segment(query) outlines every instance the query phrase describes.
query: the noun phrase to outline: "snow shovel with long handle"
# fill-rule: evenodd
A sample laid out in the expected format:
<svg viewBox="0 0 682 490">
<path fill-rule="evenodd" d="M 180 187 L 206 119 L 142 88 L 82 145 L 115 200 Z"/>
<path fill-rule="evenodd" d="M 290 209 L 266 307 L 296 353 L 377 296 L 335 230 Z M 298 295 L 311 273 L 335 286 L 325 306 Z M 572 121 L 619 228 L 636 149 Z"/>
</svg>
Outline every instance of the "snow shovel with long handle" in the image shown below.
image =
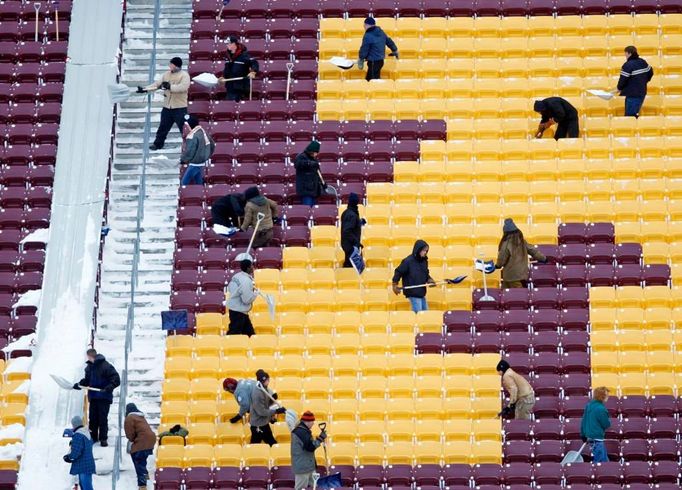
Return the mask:
<svg viewBox="0 0 682 490">
<path fill-rule="evenodd" d="M 338 203 L 338 193 L 336 189 L 332 186 L 326 183 L 319 169 L 318 170 L 317 172 L 323 188 L 326 195 L 333 195 L 337 201 Z"/>
<path fill-rule="evenodd" d="M 560 464 L 564 466 L 568 464 L 583 462 L 584 460 L 582 456 L 582 452 L 586 446 L 587 443 L 583 443 L 578 451 L 569 451 L 564 457 Z"/>
<path fill-rule="evenodd" d="M 293 410 L 289 409 L 286 409 L 285 416 L 285 421 L 290 431 L 293 431 L 296 427 L 298 419 L 297 413 Z M 264 392 L 269 399 L 276 405 L 281 408 L 282 407 L 281 403 L 274 399 L 274 398 L 266 388 L 262 384 L 260 381 L 257 381 L 256 387 Z"/>
<path fill-rule="evenodd" d="M 245 252 L 238 254 L 235 260 L 240 261 L 245 260 L 249 260 L 254 263 L 254 258 L 250 254 L 254 240 L 259 228 L 262 221 L 264 220 L 265 216 L 264 214 L 259 212 L 257 215 L 257 221 L 252 235 L 250 239 L 249 243 Z"/>
<path fill-rule="evenodd" d="M 38 43 L 39 25 L 39 12 L 41 8 L 41 4 L 40 2 L 36 2 L 32 5 L 34 6 L 35 14 L 35 30 L 34 41 Z"/>
<path fill-rule="evenodd" d="M 448 284 L 452 285 L 460 283 L 468 276 L 464 275 L 462 276 L 458 276 L 451 279 L 447 279 L 433 283 L 427 283 L 402 287 L 398 288 L 401 290 L 406 290 L 419 288 L 424 287 L 430 287 L 440 285 Z"/>
<path fill-rule="evenodd" d="M 333 474 L 330 474 L 330 464 L 326 445 L 326 441 L 322 441 L 322 445 L 324 453 L 325 460 L 326 476 L 322 477 L 318 474 L 316 479 L 314 473 L 314 489 L 326 490 L 340 488 L 342 487 L 342 482 L 341 473 L 337 472 Z M 318 424 L 319 427 L 322 432 L 326 432 L 326 421 Z"/>
<path fill-rule="evenodd" d="M 292 63 L 288 63 L 286 64 L 287 74 L 287 78 L 286 89 L 285 100 L 289 101 L 291 82 L 291 77 L 294 66 L 294 64 Z"/>
<path fill-rule="evenodd" d="M 52 374 L 50 374 L 54 381 L 63 389 L 70 390 L 74 389 L 74 383 L 72 383 L 66 379 L 62 377 Z M 102 389 L 79 385 L 81 389 L 89 391 L 94 391 L 99 392 L 103 391 Z"/>
</svg>

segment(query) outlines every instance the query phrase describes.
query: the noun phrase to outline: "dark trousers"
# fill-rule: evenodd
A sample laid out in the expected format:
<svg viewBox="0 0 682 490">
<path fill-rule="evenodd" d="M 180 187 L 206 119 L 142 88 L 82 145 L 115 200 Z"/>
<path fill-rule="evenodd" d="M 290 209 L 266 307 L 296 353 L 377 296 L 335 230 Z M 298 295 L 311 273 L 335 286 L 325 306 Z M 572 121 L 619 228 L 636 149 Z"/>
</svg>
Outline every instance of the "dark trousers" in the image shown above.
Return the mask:
<svg viewBox="0 0 682 490">
<path fill-rule="evenodd" d="M 152 455 L 153 451 L 149 449 L 147 450 L 138 451 L 131 454 L 131 458 L 134 466 L 137 478 L 138 486 L 146 486 L 148 478 L 147 464 L 147 460 L 150 455 Z"/>
<path fill-rule="evenodd" d="M 233 101 L 238 102 L 247 98 L 248 98 L 248 94 L 246 94 L 241 90 L 230 90 L 228 89 L 226 93 L 225 99 L 229 101 Z"/>
<path fill-rule="evenodd" d="M 184 117 L 187 113 L 187 108 L 179 108 L 173 109 L 163 108 L 161 112 L 161 120 L 155 138 L 154 144 L 158 149 L 163 148 L 167 136 L 174 123 L 176 124 L 181 134 L 182 133 L 185 120 Z"/>
<path fill-rule="evenodd" d="M 255 334 L 254 328 L 248 314 L 232 310 L 228 310 L 229 314 L 229 319 L 230 321 L 227 334 L 230 335 L 248 335 L 249 337 Z"/>
<path fill-rule="evenodd" d="M 259 427 L 250 426 L 251 431 L 251 435 L 250 444 L 256 444 L 264 442 L 271 446 L 278 443 L 277 442 L 273 435 L 272 430 L 269 424 Z"/>
<path fill-rule="evenodd" d="M 641 97 L 625 97 L 625 116 L 638 117 L 645 98 L 645 96 Z"/>
<path fill-rule="evenodd" d="M 108 435 L 108 416 L 111 404 L 108 400 L 103 400 L 95 399 L 89 401 L 89 428 L 93 442 L 100 441 L 107 441 Z"/>
<path fill-rule="evenodd" d="M 556 140 L 564 138 L 579 138 L 579 122 L 577 117 L 575 118 L 567 119 L 559 123 L 555 132 L 555 136 L 554 136 Z"/>
<path fill-rule="evenodd" d="M 381 70 L 384 65 L 384 60 L 379 60 L 377 61 L 367 61 L 367 67 L 368 67 L 365 79 L 368 81 L 375 79 L 381 79 Z"/>
<path fill-rule="evenodd" d="M 353 252 L 353 247 L 348 248 L 344 247 L 343 246 L 344 256 L 343 268 L 351 268 L 353 267 L 351 263 L 350 258 Z"/>
<path fill-rule="evenodd" d="M 273 237 L 274 232 L 272 228 L 263 230 L 259 229 L 256 233 L 253 243 L 253 248 L 265 247 L 269 244 Z"/>
<path fill-rule="evenodd" d="M 181 185 L 190 185 L 194 184 L 203 185 L 204 181 L 203 177 L 204 167 L 203 165 L 201 166 L 188 165 L 188 166 L 181 180 Z"/>
</svg>

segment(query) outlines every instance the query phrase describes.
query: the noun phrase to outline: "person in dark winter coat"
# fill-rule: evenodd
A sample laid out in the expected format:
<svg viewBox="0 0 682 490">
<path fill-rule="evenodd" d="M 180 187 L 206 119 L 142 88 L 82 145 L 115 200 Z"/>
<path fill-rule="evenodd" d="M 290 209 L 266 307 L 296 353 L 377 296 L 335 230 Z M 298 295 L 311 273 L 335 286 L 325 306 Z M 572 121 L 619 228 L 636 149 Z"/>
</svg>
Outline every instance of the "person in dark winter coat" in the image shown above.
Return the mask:
<svg viewBox="0 0 682 490">
<path fill-rule="evenodd" d="M 229 318 L 230 319 L 227 335 L 246 335 L 250 337 L 255 334 L 254 328 L 248 314 L 258 296 L 254 284 L 252 276 L 254 271 L 253 264 L 250 260 L 241 260 L 240 265 L 241 271 L 233 276 L 228 285 L 229 298 L 227 303 Z"/>
<path fill-rule="evenodd" d="M 311 430 L 315 421 L 315 417 L 312 412 L 307 411 L 302 414 L 299 424 L 292 432 L 291 437 L 291 465 L 295 478 L 294 490 L 301 490 L 314 486 L 313 474 L 316 470 L 315 450 L 320 447 L 327 437 L 326 433 L 323 429 L 317 438 L 313 438 Z"/>
<path fill-rule="evenodd" d="M 626 61 L 622 66 L 618 83 L 617 88 L 621 96 L 625 96 L 625 116 L 629 116 L 638 117 L 643 103 L 647 93 L 647 85 L 653 76 L 653 69 L 644 59 L 640 57 L 635 46 L 627 46 L 624 50 Z"/>
<path fill-rule="evenodd" d="M 581 437 L 583 441 L 591 445 L 593 463 L 608 462 L 608 457 L 604 442 L 606 430 L 611 426 L 608 409 L 604 406 L 609 397 L 609 390 L 605 387 L 598 387 L 593 390 L 593 398 L 585 407 L 581 423 Z"/>
<path fill-rule="evenodd" d="M 251 81 L 256 75 L 259 70 L 259 65 L 257 61 L 250 56 L 246 47 L 240 42 L 236 36 L 233 35 L 228 37 L 227 52 L 227 58 L 223 72 L 223 77 L 219 78 L 219 83 L 224 83 L 226 88 L 226 100 L 236 101 L 238 102 L 249 97 L 249 89 Z M 226 81 L 233 78 L 242 78 L 239 80 Z"/>
<path fill-rule="evenodd" d="M 554 124 L 558 124 L 554 136 L 556 140 L 564 138 L 579 138 L 579 122 L 577 110 L 567 101 L 560 97 L 550 97 L 543 100 L 536 100 L 534 104 L 534 111 L 541 114 L 541 120 L 536 135 L 537 138 L 541 138 L 545 130 L 546 130 Z"/>
<path fill-rule="evenodd" d="M 81 385 L 99 389 L 103 391 L 88 390 L 89 412 L 89 428 L 92 440 L 99 441 L 102 447 L 108 446 L 108 417 L 110 406 L 113 401 L 113 390 L 120 385 L 120 378 L 115 368 L 100 354 L 94 349 L 89 349 L 86 354 L 87 359 L 84 377 L 79 383 L 75 384 L 73 388 L 79 390 Z"/>
<path fill-rule="evenodd" d="M 219 198 L 214 201 L 210 208 L 214 231 L 222 235 L 230 236 L 234 234 L 239 230 L 240 224 L 240 219 L 244 217 L 246 200 L 242 193 L 234 193 Z"/>
<path fill-rule="evenodd" d="M 146 420 L 143 413 L 132 403 L 126 404 L 126 415 L 124 423 L 124 429 L 126 437 L 131 445 L 129 450 L 136 473 L 139 490 L 146 490 L 146 484 L 148 479 L 147 464 L 148 457 L 152 455 L 156 441 L 156 437 Z"/>
<path fill-rule="evenodd" d="M 96 468 L 93 453 L 93 442 L 88 431 L 84 428 L 82 417 L 77 415 L 72 418 L 71 422 L 74 433 L 70 443 L 70 452 L 63 457 L 64 461 L 71 464 L 70 475 L 77 475 L 79 480 L 80 490 L 93 490 L 92 475 L 96 473 Z"/>
<path fill-rule="evenodd" d="M 319 174 L 320 168 L 318 157 L 320 150 L 320 143 L 316 141 L 311 141 L 303 152 L 297 155 L 295 159 L 294 164 L 296 171 L 296 193 L 301 199 L 302 204 L 310 206 L 314 206 L 318 197 L 322 194 L 322 185 Z"/>
<path fill-rule="evenodd" d="M 396 295 L 400 294 L 401 289 L 398 284 L 402 279 L 402 291 L 411 303 L 412 309 L 415 313 L 428 310 L 428 306 L 426 300 L 426 287 L 411 288 L 407 289 L 405 287 L 429 283 L 436 284 L 430 275 L 427 256 L 429 248 L 428 244 L 423 240 L 418 240 L 414 243 L 412 254 L 401 261 L 399 266 L 395 270 L 392 282 L 393 291 Z"/>
<path fill-rule="evenodd" d="M 240 230 L 245 232 L 252 226 L 255 228 L 257 221 L 258 214 L 262 213 L 264 217 L 257 231 L 253 244 L 253 248 L 266 247 L 272 239 L 274 234 L 273 229 L 274 225 L 274 221 L 278 213 L 278 208 L 276 203 L 262 195 L 257 187 L 251 187 L 246 189 L 244 194 L 246 201 L 244 219 Z"/>
<path fill-rule="evenodd" d="M 498 256 L 495 265 L 495 269 L 502 269 L 502 279 L 501 288 L 504 289 L 526 287 L 530 272 L 528 261 L 528 256 L 542 263 L 546 263 L 547 259 L 537 248 L 528 244 L 525 240 L 523 234 L 510 218 L 504 220 L 503 231 L 503 236 L 500 241 L 498 247 Z"/>
<path fill-rule="evenodd" d="M 353 252 L 354 247 L 362 248 L 361 239 L 361 227 L 365 224 L 365 220 L 360 217 L 358 208 L 359 198 L 356 193 L 350 193 L 348 200 L 348 204 L 347 209 L 341 214 L 341 247 L 345 254 L 343 267 L 346 268 L 352 267 L 350 257 Z"/>
<path fill-rule="evenodd" d="M 250 443 L 253 444 L 264 442 L 271 446 L 277 443 L 272 432 L 270 425 L 275 419 L 276 414 L 282 414 L 286 412 L 286 408 L 282 407 L 278 408 L 271 408 L 272 401 L 263 390 L 267 390 L 276 400 L 275 394 L 268 387 L 270 380 L 269 374 L 260 368 L 256 373 L 256 381 L 261 385 L 255 384 L 251 392 L 250 425 L 251 434 Z"/>
<path fill-rule="evenodd" d="M 377 25 L 374 18 L 369 17 L 364 20 L 364 27 L 365 31 L 359 51 L 357 65 L 361 71 L 364 67 L 364 61 L 367 61 L 367 67 L 366 80 L 381 79 L 381 70 L 384 64 L 386 46 L 391 50 L 390 56 L 395 56 L 397 60 L 399 57 L 398 47 L 390 37 Z"/>
<path fill-rule="evenodd" d="M 249 379 L 245 379 L 238 381 L 233 378 L 226 378 L 223 382 L 223 389 L 228 392 L 233 394 L 239 406 L 239 410 L 237 414 L 230 419 L 230 423 L 236 423 L 243 419 L 246 414 L 250 412 L 251 402 L 251 393 L 256 384 L 256 381 Z M 272 395 L 276 398 L 276 394 Z"/>
<path fill-rule="evenodd" d="M 191 115 L 186 115 L 185 118 L 189 131 L 185 139 L 185 149 L 181 156 L 181 164 L 187 164 L 188 166 L 181 180 L 181 185 L 188 185 L 193 184 L 204 185 L 203 172 L 205 167 L 215 150 L 215 143 L 206 130 L 200 126 L 197 118 Z"/>
</svg>

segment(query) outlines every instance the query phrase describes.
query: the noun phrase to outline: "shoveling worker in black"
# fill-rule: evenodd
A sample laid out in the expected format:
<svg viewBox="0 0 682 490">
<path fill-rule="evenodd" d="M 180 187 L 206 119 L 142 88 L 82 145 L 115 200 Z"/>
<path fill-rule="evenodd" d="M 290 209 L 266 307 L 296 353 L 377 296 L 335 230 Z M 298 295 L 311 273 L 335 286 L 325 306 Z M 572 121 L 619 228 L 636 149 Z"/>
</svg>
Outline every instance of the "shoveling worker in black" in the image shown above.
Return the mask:
<svg viewBox="0 0 682 490">
<path fill-rule="evenodd" d="M 225 84 L 226 92 L 225 99 L 238 102 L 249 97 L 249 89 L 251 81 L 256 75 L 259 70 L 259 65 L 257 61 L 251 57 L 245 45 L 239 42 L 237 36 L 231 35 L 228 39 L 226 61 L 222 76 L 218 81 Z"/>
<path fill-rule="evenodd" d="M 545 130 L 555 124 L 558 124 L 554 136 L 556 140 L 564 138 L 579 138 L 579 124 L 578 113 L 575 107 L 561 97 L 550 97 L 543 100 L 536 100 L 534 104 L 534 111 L 541 114 L 541 120 L 536 133 L 536 138 L 541 138 Z"/>
<path fill-rule="evenodd" d="M 312 432 L 312 428 L 315 422 L 315 417 L 312 412 L 306 411 L 301 416 L 300 422 L 292 432 L 291 437 L 291 465 L 295 478 L 294 490 L 302 490 L 314 486 L 313 473 L 315 473 L 317 466 L 314 451 L 320 447 L 327 437 L 327 432 L 323 429 L 316 438 L 313 438 Z"/>
<path fill-rule="evenodd" d="M 428 310 L 428 305 L 426 301 L 426 287 L 409 287 L 424 284 L 435 285 L 435 281 L 430 275 L 428 264 L 428 257 L 429 245 L 423 240 L 418 240 L 414 243 L 412 254 L 401 261 L 400 265 L 395 270 L 392 282 L 392 287 L 393 291 L 396 295 L 400 294 L 401 290 L 411 303 L 412 309 L 415 313 Z M 402 288 L 398 285 L 402 279 Z"/>
<path fill-rule="evenodd" d="M 311 207 L 315 205 L 318 197 L 322 194 L 322 183 L 320 177 L 320 163 L 318 157 L 321 147 L 319 141 L 311 141 L 307 146 L 304 151 L 298 154 L 294 160 L 294 164 L 296 171 L 296 194 L 301 200 L 302 204 L 307 205 Z"/>
<path fill-rule="evenodd" d="M 225 234 L 232 234 L 237 232 L 240 225 L 240 218 L 244 217 L 245 211 L 246 199 L 242 193 L 233 193 L 216 199 L 211 205 L 211 216 L 214 227 L 216 225 L 224 227 Z"/>
<path fill-rule="evenodd" d="M 270 394 L 273 398 L 277 399 L 277 395 L 268 388 L 270 377 L 268 373 L 261 369 L 256 372 L 256 383 L 251 392 L 250 421 L 251 436 L 250 443 L 253 444 L 264 442 L 271 446 L 277 443 L 271 429 L 270 424 L 275 422 L 276 415 L 286 413 L 286 407 L 271 408 L 271 401 L 266 392 Z"/>
<path fill-rule="evenodd" d="M 384 65 L 386 46 L 392 51 L 390 55 L 399 59 L 399 55 L 398 48 L 394 41 L 377 25 L 375 19 L 371 17 L 367 17 L 364 22 L 364 27 L 365 31 L 359 51 L 357 66 L 361 71 L 364 67 L 364 62 L 367 61 L 367 67 L 366 80 L 381 79 L 381 71 Z"/>
<path fill-rule="evenodd" d="M 110 407 L 113 401 L 113 390 L 120 385 L 120 378 L 115 368 L 100 354 L 94 349 L 90 349 L 86 352 L 87 358 L 84 378 L 78 383 L 74 384 L 73 389 L 80 390 L 81 386 L 101 389 L 102 391 L 88 390 L 89 412 L 89 429 L 93 442 L 99 441 L 102 447 L 108 446 L 108 416 Z"/>
<path fill-rule="evenodd" d="M 625 116 L 639 117 L 640 110 L 647 94 L 647 85 L 653 76 L 653 69 L 644 59 L 640 57 L 635 46 L 627 46 L 624 50 L 626 61 L 622 66 L 617 86 L 620 95 L 625 97 Z"/>
<path fill-rule="evenodd" d="M 343 267 L 348 268 L 353 267 L 349 259 L 352 254 L 355 247 L 359 249 L 363 247 L 361 243 L 361 228 L 366 222 L 364 218 L 360 218 L 358 207 L 359 203 L 359 196 L 355 193 L 350 193 L 348 200 L 348 205 L 346 210 L 341 214 L 341 247 L 344 252 L 344 260 Z"/>
</svg>

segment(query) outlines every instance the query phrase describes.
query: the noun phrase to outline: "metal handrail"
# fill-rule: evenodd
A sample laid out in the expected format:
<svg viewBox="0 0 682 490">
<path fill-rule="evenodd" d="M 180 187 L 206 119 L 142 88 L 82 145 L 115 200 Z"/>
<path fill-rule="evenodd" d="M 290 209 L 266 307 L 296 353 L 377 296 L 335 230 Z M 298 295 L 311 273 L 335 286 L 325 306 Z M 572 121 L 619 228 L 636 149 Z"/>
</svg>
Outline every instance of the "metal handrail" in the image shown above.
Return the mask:
<svg viewBox="0 0 682 490">
<path fill-rule="evenodd" d="M 142 170 L 139 181 L 136 226 L 136 233 L 131 271 L 130 292 L 130 298 L 128 308 L 125 340 L 124 367 L 122 371 L 118 411 L 118 432 L 116 440 L 112 472 L 112 490 L 116 490 L 118 481 L 120 477 L 120 467 L 123 455 L 122 446 L 122 431 L 126 402 L 128 394 L 128 376 L 129 354 L 132 349 L 132 334 L 135 318 L 135 302 L 139 268 L 141 224 L 144 218 L 144 203 L 146 192 L 146 168 L 149 155 L 149 143 L 151 128 L 151 115 L 153 92 L 147 94 L 147 107 L 144 125 L 142 155 Z M 160 0 L 155 0 L 151 54 L 148 75 L 148 85 L 153 82 L 156 75 L 156 55 L 157 33 L 159 28 L 160 12 Z"/>
</svg>

